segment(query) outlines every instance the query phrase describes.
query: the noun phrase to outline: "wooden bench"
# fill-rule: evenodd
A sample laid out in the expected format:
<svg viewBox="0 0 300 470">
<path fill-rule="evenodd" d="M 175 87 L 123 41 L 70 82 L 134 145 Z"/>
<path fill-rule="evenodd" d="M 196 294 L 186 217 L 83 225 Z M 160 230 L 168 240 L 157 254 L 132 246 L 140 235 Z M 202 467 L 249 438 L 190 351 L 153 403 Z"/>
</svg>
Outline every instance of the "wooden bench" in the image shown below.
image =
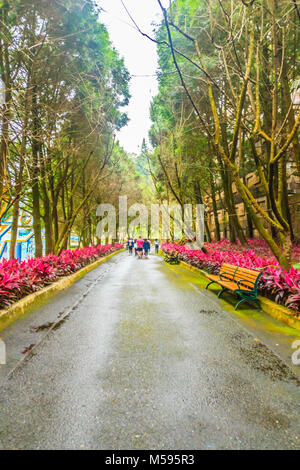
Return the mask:
<svg viewBox="0 0 300 470">
<path fill-rule="evenodd" d="M 172 251 L 171 253 L 167 253 L 164 258 L 164 261 L 170 264 L 179 264 L 178 253 L 178 251 Z"/>
<path fill-rule="evenodd" d="M 242 302 L 248 302 L 253 301 L 258 302 L 257 298 L 258 294 L 258 282 L 262 272 L 233 265 L 227 264 L 223 264 L 218 275 L 205 274 L 210 281 L 206 287 L 206 290 L 213 282 L 218 284 L 223 288 L 218 294 L 219 298 L 224 292 L 229 291 L 234 292 L 240 299 L 235 306 L 235 311 Z"/>
</svg>

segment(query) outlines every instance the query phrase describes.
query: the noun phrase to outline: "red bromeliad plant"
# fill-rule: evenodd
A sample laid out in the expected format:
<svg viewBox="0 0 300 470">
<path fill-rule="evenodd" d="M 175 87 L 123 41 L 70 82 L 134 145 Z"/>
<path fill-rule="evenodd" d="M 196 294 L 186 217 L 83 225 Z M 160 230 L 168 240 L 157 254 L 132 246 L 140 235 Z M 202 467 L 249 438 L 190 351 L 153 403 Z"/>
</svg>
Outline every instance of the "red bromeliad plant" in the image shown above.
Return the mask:
<svg viewBox="0 0 300 470">
<path fill-rule="evenodd" d="M 27 261 L 20 262 L 17 260 L 4 260 L 0 262 L 0 308 L 6 307 L 25 296 L 42 288 L 54 282 L 62 277 L 73 273 L 102 257 L 123 248 L 123 245 L 116 244 L 113 246 L 109 245 L 101 245 L 79 249 L 73 251 L 65 250 L 59 256 L 49 255 L 39 258 L 32 258 Z"/>
<path fill-rule="evenodd" d="M 270 250 L 264 240 L 256 239 L 258 240 L 248 240 L 248 244 L 244 247 L 239 244 L 232 244 L 227 240 L 205 244 L 205 252 L 201 250 L 190 250 L 185 246 L 173 244 L 163 244 L 162 249 L 166 252 L 178 251 L 180 259 L 192 265 L 209 272 L 217 274 L 222 264 L 227 263 L 252 269 L 262 270 L 263 272 L 259 285 L 259 290 L 260 294 L 271 299 L 280 304 L 287 306 L 295 312 L 296 316 L 300 316 L 300 271 L 294 268 L 287 272 L 280 266 L 278 262 L 271 254 Z M 294 245 L 293 250 L 293 259 L 297 262 L 300 258 L 300 245 Z"/>
</svg>

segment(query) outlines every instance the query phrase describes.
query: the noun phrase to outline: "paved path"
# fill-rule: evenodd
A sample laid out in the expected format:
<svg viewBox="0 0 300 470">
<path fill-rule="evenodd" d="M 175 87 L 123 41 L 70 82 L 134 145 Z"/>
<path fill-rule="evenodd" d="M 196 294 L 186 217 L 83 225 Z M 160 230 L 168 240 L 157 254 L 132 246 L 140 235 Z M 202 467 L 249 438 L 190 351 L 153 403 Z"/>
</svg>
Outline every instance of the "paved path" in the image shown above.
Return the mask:
<svg viewBox="0 0 300 470">
<path fill-rule="evenodd" d="M 223 310 L 213 294 L 197 289 L 197 276 L 180 267 L 167 267 L 160 258 L 152 255 L 149 260 L 138 260 L 123 253 L 98 268 L 65 292 L 1 333 L 8 346 L 8 365 L 0 371 L 1 379 L 20 361 L 22 350 L 39 341 L 46 330 L 35 328 L 63 316 L 64 312 L 71 312 L 67 320 L 59 325 L 0 390 L 0 449 L 208 449 L 283 448 L 300 449 L 300 390 L 296 375 L 261 341 L 256 341 L 252 333 L 247 331 L 242 320 Z M 84 296 L 89 287 L 91 292 Z"/>
</svg>

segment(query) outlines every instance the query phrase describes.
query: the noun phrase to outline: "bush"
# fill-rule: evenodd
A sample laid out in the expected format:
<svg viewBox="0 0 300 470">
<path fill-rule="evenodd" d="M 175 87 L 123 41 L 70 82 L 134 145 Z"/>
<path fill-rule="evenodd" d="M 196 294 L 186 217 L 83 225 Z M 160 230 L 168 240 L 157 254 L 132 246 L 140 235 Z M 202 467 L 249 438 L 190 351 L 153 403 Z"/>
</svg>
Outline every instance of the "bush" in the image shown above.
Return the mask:
<svg viewBox="0 0 300 470">
<path fill-rule="evenodd" d="M 116 244 L 114 246 L 110 245 L 101 245 L 79 249 L 72 251 L 68 250 L 64 250 L 59 256 L 49 255 L 39 258 L 31 258 L 26 261 L 20 262 L 17 260 L 2 260 L 0 263 L 0 308 L 5 308 L 27 295 L 36 291 L 56 281 L 60 278 L 71 274 L 102 257 L 118 250 L 124 246 Z"/>
</svg>

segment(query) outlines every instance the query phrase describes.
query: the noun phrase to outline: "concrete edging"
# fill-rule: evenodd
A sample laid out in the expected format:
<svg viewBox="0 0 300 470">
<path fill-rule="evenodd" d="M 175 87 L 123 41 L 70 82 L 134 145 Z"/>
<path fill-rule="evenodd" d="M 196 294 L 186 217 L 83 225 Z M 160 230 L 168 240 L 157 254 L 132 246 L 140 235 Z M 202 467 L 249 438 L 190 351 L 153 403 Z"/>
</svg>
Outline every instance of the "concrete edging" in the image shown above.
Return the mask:
<svg viewBox="0 0 300 470">
<path fill-rule="evenodd" d="M 121 249 L 90 264 L 71 275 L 62 278 L 50 285 L 34 293 L 28 295 L 15 303 L 9 308 L 4 310 L 0 310 L 0 331 L 4 329 L 26 314 L 32 309 L 37 307 L 42 303 L 57 293 L 68 288 L 85 275 L 107 261 L 114 256 L 124 251 L 124 249 Z"/>
<path fill-rule="evenodd" d="M 293 312 L 289 309 L 283 306 L 277 304 L 271 300 L 258 295 L 258 300 L 259 300 L 263 311 L 271 316 L 277 320 L 284 323 L 289 326 L 295 329 L 300 331 L 300 320 L 293 316 Z M 180 260 L 180 264 L 191 271 L 201 275 L 202 277 L 206 277 L 206 272 L 196 267 L 192 266 L 185 262 Z"/>
</svg>

